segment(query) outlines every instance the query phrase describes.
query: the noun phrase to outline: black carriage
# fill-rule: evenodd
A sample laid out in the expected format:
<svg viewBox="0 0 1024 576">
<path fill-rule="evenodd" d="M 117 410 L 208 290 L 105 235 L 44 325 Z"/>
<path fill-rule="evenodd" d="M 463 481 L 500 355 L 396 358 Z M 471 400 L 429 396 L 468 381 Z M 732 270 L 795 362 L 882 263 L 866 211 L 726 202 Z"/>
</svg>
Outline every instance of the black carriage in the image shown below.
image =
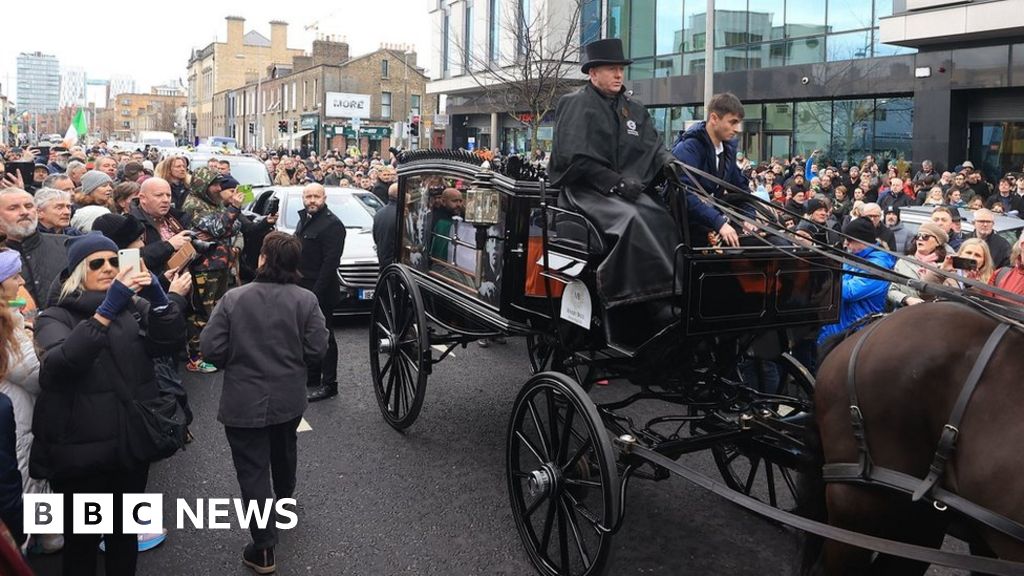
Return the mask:
<svg viewBox="0 0 1024 576">
<path fill-rule="evenodd" d="M 594 270 L 605 250 L 600 232 L 582 215 L 557 205 L 557 190 L 549 190 L 529 166 L 515 164 L 496 171 L 478 157 L 458 152 L 428 151 L 404 154 L 399 170 L 397 262 L 383 270 L 375 293 L 369 340 L 374 388 L 384 419 L 397 430 L 411 426 L 420 412 L 431 368 L 457 346 L 495 335 L 526 337 L 533 374 L 518 394 L 509 423 L 507 457 L 509 493 L 517 525 L 535 568 L 546 574 L 596 574 L 604 569 L 610 538 L 621 522 L 625 488 L 631 477 L 668 478 L 666 469 L 627 457 L 637 446 L 673 459 L 695 451 L 710 450 L 727 485 L 777 507 L 793 506 L 798 488 L 797 475 L 815 462 L 803 433 L 811 416 L 812 376 L 789 351 L 792 342 L 838 318 L 841 270 L 834 261 L 802 246 L 679 247 L 676 253 L 678 310 L 673 324 L 639 343 L 627 345 L 608 338 L 606 313 L 594 290 Z M 587 394 L 596 381 L 627 380 L 637 387 L 630 396 L 595 404 Z M 453 218 L 435 206 L 446 187 L 464 191 L 465 217 Z M 652 400 L 672 413 L 636 412 L 635 406 Z M 777 379 L 766 379 L 757 368 L 769 363 Z"/>
</svg>

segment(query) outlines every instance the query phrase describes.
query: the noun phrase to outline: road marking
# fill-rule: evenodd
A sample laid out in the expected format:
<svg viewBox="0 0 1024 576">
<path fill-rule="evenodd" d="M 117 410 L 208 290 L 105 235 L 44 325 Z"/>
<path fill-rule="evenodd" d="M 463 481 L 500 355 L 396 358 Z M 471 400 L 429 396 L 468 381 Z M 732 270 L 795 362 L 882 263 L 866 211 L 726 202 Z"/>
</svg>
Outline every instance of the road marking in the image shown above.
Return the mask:
<svg viewBox="0 0 1024 576">
<path fill-rule="evenodd" d="M 306 419 L 303 417 L 300 422 L 296 430 L 298 432 L 303 432 L 312 431 L 312 428 Z"/>
<path fill-rule="evenodd" d="M 442 345 L 432 345 L 431 347 L 439 353 L 444 354 L 448 348 Z M 455 358 L 456 356 L 454 352 L 452 352 L 447 355 L 451 358 Z"/>
</svg>

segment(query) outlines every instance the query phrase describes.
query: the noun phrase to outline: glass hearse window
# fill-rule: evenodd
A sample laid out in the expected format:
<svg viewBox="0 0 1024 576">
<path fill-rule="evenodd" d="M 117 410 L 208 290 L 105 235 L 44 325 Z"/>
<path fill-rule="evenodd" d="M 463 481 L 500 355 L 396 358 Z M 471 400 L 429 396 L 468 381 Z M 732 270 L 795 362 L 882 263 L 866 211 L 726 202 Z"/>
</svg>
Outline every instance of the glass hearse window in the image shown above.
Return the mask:
<svg viewBox="0 0 1024 576">
<path fill-rule="evenodd" d="M 506 202 L 501 201 L 495 224 L 467 221 L 465 201 L 472 183 L 465 179 L 439 174 L 411 176 L 405 180 L 405 197 L 401 259 L 403 263 L 443 281 L 456 286 L 486 302 L 496 305 L 500 303 L 500 286 L 504 249 L 504 225 Z"/>
</svg>

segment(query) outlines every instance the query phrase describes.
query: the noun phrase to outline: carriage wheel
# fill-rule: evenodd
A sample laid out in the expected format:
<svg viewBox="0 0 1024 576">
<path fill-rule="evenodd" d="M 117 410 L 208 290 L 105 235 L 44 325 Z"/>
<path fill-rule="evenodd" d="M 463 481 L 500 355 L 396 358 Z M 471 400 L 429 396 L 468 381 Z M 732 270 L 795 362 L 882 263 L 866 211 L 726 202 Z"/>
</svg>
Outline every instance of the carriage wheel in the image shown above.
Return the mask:
<svg viewBox="0 0 1024 576">
<path fill-rule="evenodd" d="M 422 406 L 430 364 L 430 350 L 424 310 L 420 294 L 410 274 L 401 266 L 391 265 L 384 270 L 377 283 L 372 307 L 369 340 L 371 372 L 376 396 L 381 412 L 388 424 L 397 430 L 403 430 L 415 421 Z"/>
<path fill-rule="evenodd" d="M 755 437 L 747 441 L 717 445 L 712 448 L 713 457 L 725 483 L 731 488 L 777 508 L 793 510 L 803 503 L 802 492 L 804 485 L 801 477 L 808 469 L 807 455 L 773 443 L 770 438 Z M 778 363 L 781 370 L 779 388 L 777 394 L 812 403 L 814 387 L 813 377 L 805 367 L 789 354 L 783 354 Z M 799 417 L 804 408 L 798 403 L 787 404 L 783 402 L 776 407 L 779 413 L 787 417 Z"/>
<path fill-rule="evenodd" d="M 554 372 L 542 372 L 532 377 L 523 387 L 515 400 L 507 437 L 507 476 L 510 499 L 517 528 L 533 565 L 541 574 L 553 576 L 588 576 L 602 574 L 607 567 L 611 544 L 610 528 L 616 522 L 620 505 L 619 480 L 611 446 L 596 407 L 579 385 L 565 375 Z"/>
</svg>

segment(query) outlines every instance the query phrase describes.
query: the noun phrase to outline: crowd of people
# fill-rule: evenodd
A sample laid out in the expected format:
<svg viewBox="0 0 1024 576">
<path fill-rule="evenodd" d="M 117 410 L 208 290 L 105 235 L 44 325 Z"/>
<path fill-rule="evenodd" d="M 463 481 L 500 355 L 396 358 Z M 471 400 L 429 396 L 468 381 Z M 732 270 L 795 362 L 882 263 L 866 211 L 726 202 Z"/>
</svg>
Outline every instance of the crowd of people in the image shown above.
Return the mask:
<svg viewBox="0 0 1024 576">
<path fill-rule="evenodd" d="M 103 141 L 92 147 L 0 148 L 0 293 L 0 526 L 25 553 L 63 553 L 63 574 L 95 574 L 98 550 L 105 551 L 107 574 L 134 574 L 138 553 L 164 542 L 167 533 L 72 535 L 71 504 L 75 493 L 113 493 L 117 517 L 120 494 L 145 492 L 150 462 L 167 456 L 144 457 L 123 448 L 131 443 L 130 404 L 167 398 L 182 419 L 182 444 L 194 441 L 188 426 L 193 418 L 179 368 L 201 374 L 224 371 L 224 390 L 218 418 L 225 428 L 243 499 L 290 498 L 295 487 L 297 426 L 307 403 L 337 396 L 337 345 L 328 326 L 339 292 L 336 270 L 345 241 L 345 226 L 327 207 L 324 184 L 362 187 L 377 194 L 386 205 L 396 176 L 392 163 L 351 153 L 303 154 L 281 150 L 261 153 L 271 179 L 278 184 L 303 186 L 303 206 L 295 235 L 276 232 L 277 212 L 259 216 L 244 212 L 245 190 L 232 175 L 229 157 L 193 167 L 185 154 L 160 155 L 156 150 L 111 150 Z M 22 534 L 22 495 L 39 492 L 63 493 L 68 514 L 63 535 Z M 243 561 L 260 574 L 275 570 L 275 529 L 252 527 L 252 542 L 242 551 Z M 5 163 L 34 163 L 31 181 Z M 120 256 L 138 250 L 139 268 L 125 267 Z M 270 334 L 280 335 L 280 341 L 266 347 Z"/>
</svg>

